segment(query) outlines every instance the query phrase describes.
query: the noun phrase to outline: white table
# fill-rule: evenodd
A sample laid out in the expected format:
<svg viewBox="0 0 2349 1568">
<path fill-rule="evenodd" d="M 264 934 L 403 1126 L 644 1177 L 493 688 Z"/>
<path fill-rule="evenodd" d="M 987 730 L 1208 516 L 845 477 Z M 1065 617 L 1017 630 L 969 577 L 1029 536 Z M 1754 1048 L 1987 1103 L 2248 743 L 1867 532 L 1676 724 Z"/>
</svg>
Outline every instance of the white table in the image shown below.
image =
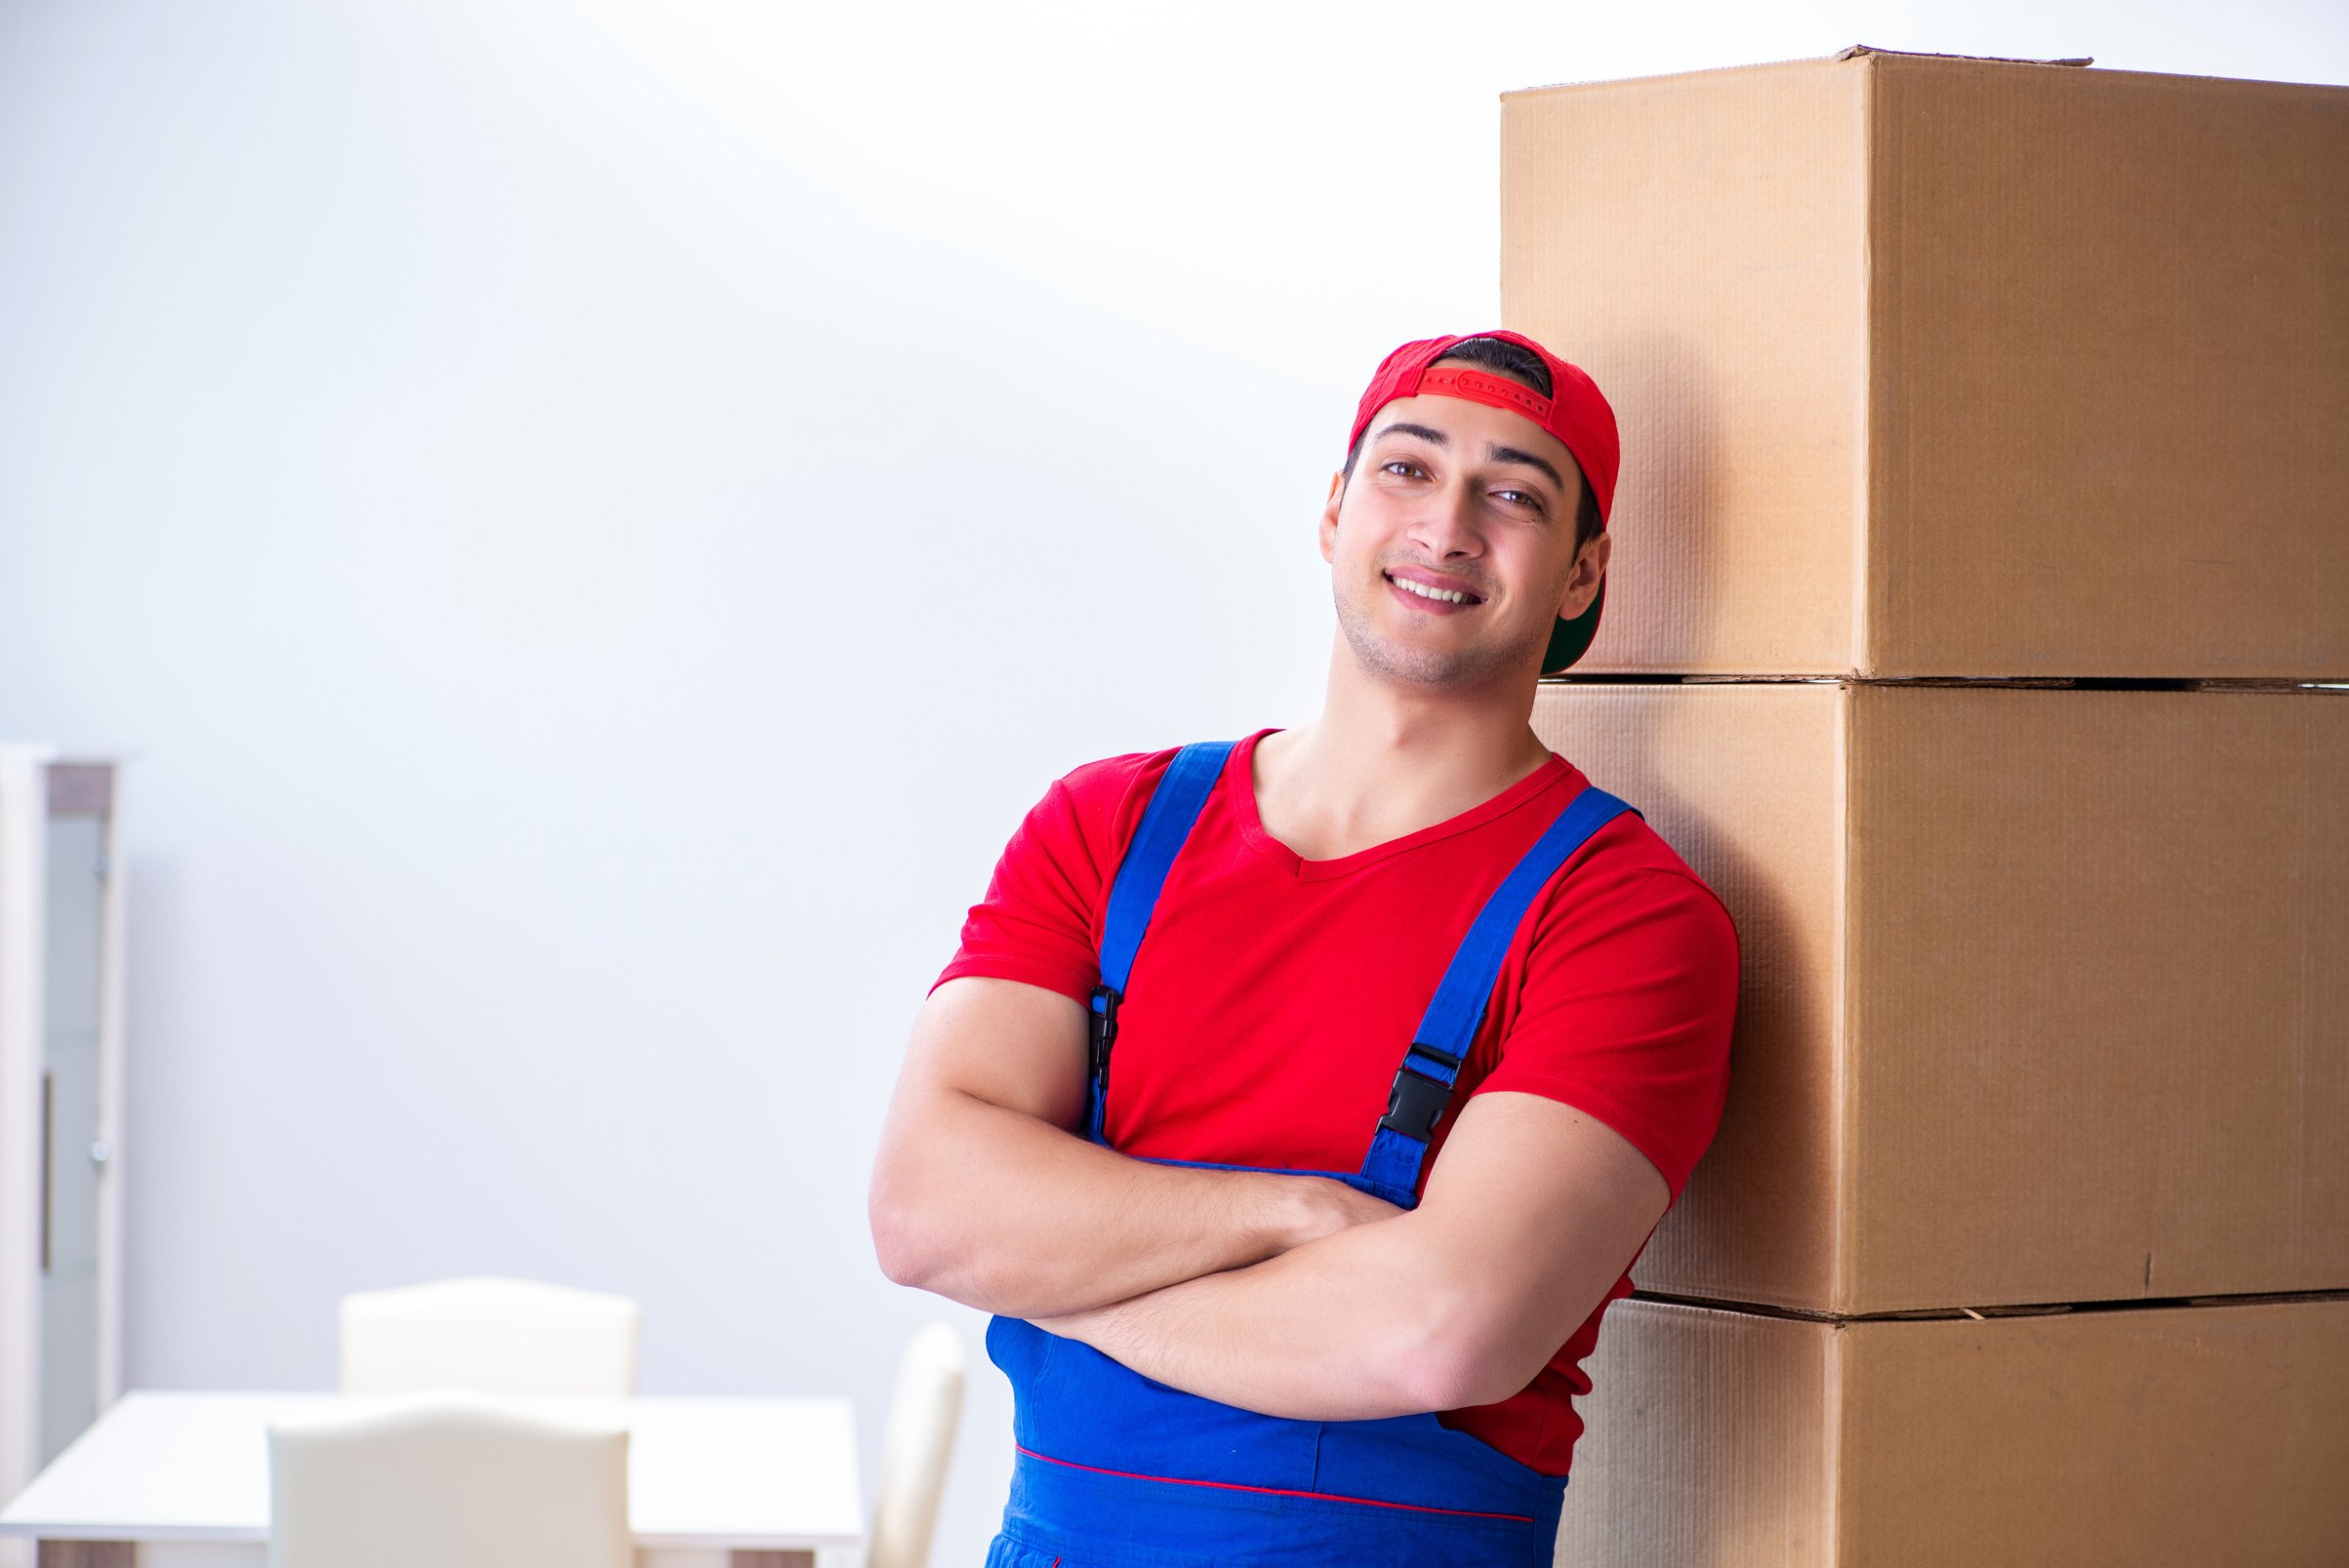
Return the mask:
<svg viewBox="0 0 2349 1568">
<path fill-rule="evenodd" d="M 833 1398 L 636 1398 L 512 1401 L 534 1413 L 629 1428 L 629 1511 L 641 1568 L 724 1568 L 731 1554 L 736 1568 L 847 1568 L 860 1560 L 864 1531 L 851 1403 Z M 383 1408 L 399 1400 L 333 1394 L 135 1392 L 123 1397 L 0 1511 L 0 1538 L 37 1538 L 46 1568 L 260 1568 L 265 1561 L 269 1517 L 267 1427 L 279 1420 Z"/>
</svg>

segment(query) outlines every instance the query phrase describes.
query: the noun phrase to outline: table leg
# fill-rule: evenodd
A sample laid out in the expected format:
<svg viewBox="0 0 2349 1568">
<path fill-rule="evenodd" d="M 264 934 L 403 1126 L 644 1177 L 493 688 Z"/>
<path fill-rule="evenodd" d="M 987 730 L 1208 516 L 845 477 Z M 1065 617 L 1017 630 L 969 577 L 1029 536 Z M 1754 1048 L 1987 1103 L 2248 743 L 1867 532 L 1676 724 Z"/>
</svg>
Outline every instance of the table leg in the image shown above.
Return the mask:
<svg viewBox="0 0 2349 1568">
<path fill-rule="evenodd" d="M 37 1568 L 133 1568 L 135 1547 L 128 1543 L 41 1540 L 37 1548 Z"/>
</svg>

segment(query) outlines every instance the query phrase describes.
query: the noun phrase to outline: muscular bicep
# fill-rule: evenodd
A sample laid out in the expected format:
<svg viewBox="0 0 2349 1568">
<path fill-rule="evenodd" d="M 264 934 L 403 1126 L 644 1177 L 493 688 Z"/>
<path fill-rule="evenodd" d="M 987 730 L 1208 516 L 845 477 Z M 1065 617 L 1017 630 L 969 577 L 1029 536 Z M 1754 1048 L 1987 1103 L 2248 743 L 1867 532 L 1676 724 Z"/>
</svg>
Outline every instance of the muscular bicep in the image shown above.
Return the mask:
<svg viewBox="0 0 2349 1568">
<path fill-rule="evenodd" d="M 1299 1188 L 1295 1179 L 1175 1168 L 1124 1157 L 1080 1136 L 1086 1095 L 1084 1008 L 1064 993 L 995 978 L 970 977 L 941 984 L 921 1012 L 882 1134 L 868 1199 L 877 1260 L 889 1277 L 990 1311 L 1033 1318 L 1093 1309 L 1206 1274 L 1243 1267 L 1355 1217 Z"/>
<path fill-rule="evenodd" d="M 1444 1305 L 1478 1369 L 1470 1383 L 1494 1400 L 1522 1387 L 1596 1308 L 1632 1261 L 1669 1205 L 1668 1183 L 1648 1158 L 1604 1123 L 1563 1103 L 1525 1093 L 1488 1092 L 1469 1099 L 1444 1146 L 1411 1223 L 1430 1265 L 1452 1283 Z"/>
<path fill-rule="evenodd" d="M 945 982 L 930 994 L 915 1020 L 892 1111 L 893 1120 L 914 1104 L 943 1095 L 961 1095 L 1072 1130 L 1081 1118 L 1087 1084 L 1087 1039 L 1084 1007 L 1059 992 L 1013 981 L 966 976 Z"/>
</svg>

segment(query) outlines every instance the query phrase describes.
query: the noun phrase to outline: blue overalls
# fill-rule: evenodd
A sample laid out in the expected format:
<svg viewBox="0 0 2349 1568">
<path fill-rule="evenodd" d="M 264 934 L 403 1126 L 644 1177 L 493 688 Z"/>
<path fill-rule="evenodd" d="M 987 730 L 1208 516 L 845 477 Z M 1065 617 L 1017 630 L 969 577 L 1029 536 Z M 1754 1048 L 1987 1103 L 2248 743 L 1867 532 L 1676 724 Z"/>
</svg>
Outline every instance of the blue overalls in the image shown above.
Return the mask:
<svg viewBox="0 0 2349 1568">
<path fill-rule="evenodd" d="M 1268 1417 L 1183 1392 L 1133 1372 L 1090 1347 L 998 1315 L 986 1336 L 991 1356 L 1014 1386 L 1017 1461 L 1002 1529 L 986 1560 L 990 1568 L 1225 1568 L 1231 1565 L 1443 1565 L 1447 1568 L 1546 1568 L 1551 1562 L 1566 1478 L 1546 1476 L 1426 1413 L 1363 1421 L 1316 1422 Z M 1453 957 L 1401 1065 L 1358 1173 L 1316 1172 L 1405 1208 L 1415 1206 L 1420 1168 L 1518 927 L 1532 900 L 1569 856 L 1627 804 L 1593 787 L 1568 803 L 1483 906 Z M 1231 742 L 1183 747 L 1162 777 L 1112 885 L 1093 1011 L 1088 1138 L 1103 1144 L 1107 1071 L 1127 976 L 1167 873 L 1224 768 Z"/>
</svg>

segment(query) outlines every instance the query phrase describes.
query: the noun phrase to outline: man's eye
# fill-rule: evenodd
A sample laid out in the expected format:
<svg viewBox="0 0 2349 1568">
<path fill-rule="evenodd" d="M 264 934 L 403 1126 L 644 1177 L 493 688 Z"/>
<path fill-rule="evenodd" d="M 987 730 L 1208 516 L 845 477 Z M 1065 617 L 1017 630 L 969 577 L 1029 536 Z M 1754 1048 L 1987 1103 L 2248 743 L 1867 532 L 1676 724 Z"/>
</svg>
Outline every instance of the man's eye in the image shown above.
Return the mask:
<svg viewBox="0 0 2349 1568">
<path fill-rule="evenodd" d="M 1541 503 L 1539 498 L 1529 493 L 1513 490 L 1505 490 L 1493 493 L 1498 497 L 1514 504 L 1536 510 L 1541 510 Z"/>
<path fill-rule="evenodd" d="M 1414 476 L 1423 472 L 1419 464 L 1408 460 L 1391 460 L 1381 466 L 1386 471 Z"/>
</svg>

